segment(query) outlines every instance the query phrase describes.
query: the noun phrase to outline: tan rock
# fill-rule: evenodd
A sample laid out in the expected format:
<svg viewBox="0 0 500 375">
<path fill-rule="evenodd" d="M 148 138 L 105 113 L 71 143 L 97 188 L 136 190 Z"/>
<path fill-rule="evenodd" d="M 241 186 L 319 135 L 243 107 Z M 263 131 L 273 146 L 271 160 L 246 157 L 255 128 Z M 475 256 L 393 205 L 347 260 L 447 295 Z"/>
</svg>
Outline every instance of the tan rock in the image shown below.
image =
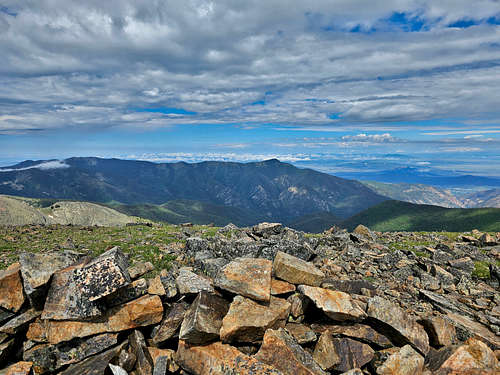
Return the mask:
<svg viewBox="0 0 500 375">
<path fill-rule="evenodd" d="M 4 374 L 7 375 L 29 375 L 33 366 L 32 362 L 22 361 L 20 361 L 10 366 L 6 369 Z"/>
<path fill-rule="evenodd" d="M 315 305 L 323 311 L 330 318 L 337 321 L 362 321 L 366 316 L 365 312 L 359 308 L 349 294 L 342 292 L 329 290 L 321 288 L 304 285 L 299 285 L 298 290 L 313 301 Z"/>
<path fill-rule="evenodd" d="M 307 352 L 283 329 L 275 330 L 270 329 L 265 332 L 262 346 L 254 358 L 276 368 L 284 374 L 305 375 L 327 375 L 314 360 L 311 355 Z"/>
<path fill-rule="evenodd" d="M 215 280 L 214 284 L 218 287 L 227 291 L 260 301 L 268 302 L 270 298 L 271 284 L 272 262 L 266 259 L 242 258 L 237 258 L 229 263 L 220 270 Z"/>
<path fill-rule="evenodd" d="M 228 375 L 228 373 L 242 375 L 286 375 L 290 373 L 283 373 L 271 366 L 265 364 L 256 359 L 242 353 L 237 349 L 229 345 L 218 342 L 203 346 L 191 346 L 180 339 L 176 356 L 176 361 L 184 370 L 196 375 Z"/>
<path fill-rule="evenodd" d="M 0 332 L 1 332 L 13 335 L 23 328 L 29 323 L 39 316 L 41 315 L 41 311 L 38 311 L 34 309 L 30 309 L 10 320 L 2 326 L 0 328 Z"/>
<path fill-rule="evenodd" d="M 386 361 L 382 365 L 377 368 L 376 373 L 379 375 L 418 375 L 422 374 L 424 365 L 424 358 L 409 345 L 406 345 L 398 351 L 390 355 Z"/>
<path fill-rule="evenodd" d="M 468 318 L 462 315 L 457 314 L 453 313 L 448 313 L 445 317 L 450 323 L 477 338 L 488 344 L 493 350 L 500 349 L 500 337 L 496 335 L 483 325 Z"/>
<path fill-rule="evenodd" d="M 377 296 L 370 299 L 368 303 L 367 313 L 371 320 L 377 323 L 384 334 L 394 342 L 399 343 L 403 345 L 409 343 L 423 354 L 427 354 L 429 350 L 429 341 L 428 336 L 423 327 L 413 318 L 406 312 L 397 305 L 387 300 Z"/>
<path fill-rule="evenodd" d="M 162 320 L 163 308 L 161 300 L 158 296 L 144 296 L 142 297 L 112 309 L 108 311 L 106 315 L 97 322 L 67 321 L 41 321 L 31 324 L 27 334 L 28 339 L 36 341 L 45 338 L 52 344 L 70 340 L 77 337 L 84 337 L 106 332 L 117 332 L 158 323 Z"/>
<path fill-rule="evenodd" d="M 20 267 L 19 263 L 14 263 L 5 270 L 0 272 L 0 307 L 16 312 L 20 309 L 23 304 L 25 299 L 23 291 L 23 286 L 20 271 Z"/>
<path fill-rule="evenodd" d="M 321 335 L 315 347 L 313 358 L 319 364 L 323 370 L 333 370 L 343 372 L 348 371 L 352 369 L 361 367 L 371 361 L 374 355 L 374 351 L 369 345 L 347 338 L 335 338 L 327 331 Z"/>
<path fill-rule="evenodd" d="M 167 294 L 166 293 L 165 289 L 161 280 L 161 278 L 159 275 L 149 281 L 148 293 L 152 295 L 164 296 Z"/>
<path fill-rule="evenodd" d="M 153 264 L 150 262 L 137 262 L 132 266 L 128 268 L 128 272 L 132 280 L 136 279 L 153 270 L 154 268 Z"/>
<path fill-rule="evenodd" d="M 285 281 L 279 280 L 273 278 L 271 281 L 271 294 L 274 295 L 280 295 L 290 293 L 295 291 L 296 289 L 295 285 L 292 284 Z"/>
<path fill-rule="evenodd" d="M 379 334 L 379 333 L 369 326 L 362 324 L 346 325 L 338 325 L 325 327 L 325 331 L 328 331 L 331 335 L 336 336 L 343 337 L 347 337 L 366 342 L 377 347 L 386 348 L 392 346 L 392 345 L 389 339 L 383 335 Z"/>
<path fill-rule="evenodd" d="M 278 278 L 294 284 L 302 284 L 314 286 L 319 286 L 325 277 L 325 275 L 311 263 L 310 263 L 298 258 L 280 251 L 278 251 L 274 259 L 273 266 L 273 273 Z"/>
<path fill-rule="evenodd" d="M 268 306 L 261 305 L 247 298 L 240 296 L 236 296 L 231 304 L 228 312 L 222 322 L 220 333 L 221 340 L 226 343 L 237 342 L 255 342 L 261 340 L 265 332 L 269 327 L 275 329 L 284 327 L 290 310 L 290 304 L 285 300 L 274 297 L 271 298 Z"/>
<path fill-rule="evenodd" d="M 162 349 L 154 347 L 148 347 L 149 353 L 153 361 L 155 370 L 156 370 L 158 360 L 162 357 L 166 357 L 167 359 L 166 368 L 170 373 L 174 373 L 178 371 L 179 367 L 175 361 L 175 351 L 170 349 Z"/>
<path fill-rule="evenodd" d="M 295 293 L 287 298 L 287 300 L 291 305 L 291 310 L 290 312 L 292 317 L 296 319 L 303 316 L 310 302 L 310 299 L 305 296 L 304 295 L 299 293 Z"/>
<path fill-rule="evenodd" d="M 466 371 L 477 370 L 491 370 L 500 372 L 499 363 L 492 350 L 483 342 L 475 339 L 469 339 L 462 345 L 457 348 L 441 365 L 437 371 L 438 374 L 459 373 L 465 373 Z"/>
<path fill-rule="evenodd" d="M 300 345 L 310 343 L 316 341 L 317 337 L 316 333 L 309 327 L 307 325 L 298 323 L 289 323 L 285 325 L 285 329 Z"/>
<path fill-rule="evenodd" d="M 454 326 L 447 321 L 441 316 L 431 316 L 426 318 L 419 321 L 424 327 L 428 333 L 430 344 L 434 347 L 439 348 L 439 347 L 452 345 L 456 340 L 456 331 Z"/>
</svg>

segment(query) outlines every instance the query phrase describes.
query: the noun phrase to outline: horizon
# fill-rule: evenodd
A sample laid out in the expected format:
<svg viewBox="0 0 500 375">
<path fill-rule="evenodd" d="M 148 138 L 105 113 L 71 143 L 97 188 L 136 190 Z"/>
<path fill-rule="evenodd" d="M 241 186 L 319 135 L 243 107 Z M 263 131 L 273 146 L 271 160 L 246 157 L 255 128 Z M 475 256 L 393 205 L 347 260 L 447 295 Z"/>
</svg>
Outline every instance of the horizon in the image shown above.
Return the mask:
<svg viewBox="0 0 500 375">
<path fill-rule="evenodd" d="M 500 176 L 500 108 L 497 101 L 500 82 L 500 8 L 495 0 L 441 2 L 383 1 L 372 4 L 360 1 L 296 3 L 292 8 L 287 1 L 233 3 L 202 1 L 138 4 L 132 1 L 89 2 L 63 1 L 21 3 L 9 0 L 0 4 L 0 54 L 5 58 L 0 70 L 0 165 L 7 166 L 25 160 L 65 159 L 73 155 L 166 162 L 196 162 L 212 160 L 243 162 L 273 158 L 336 175 L 360 174 L 408 167 L 482 176 Z"/>
</svg>

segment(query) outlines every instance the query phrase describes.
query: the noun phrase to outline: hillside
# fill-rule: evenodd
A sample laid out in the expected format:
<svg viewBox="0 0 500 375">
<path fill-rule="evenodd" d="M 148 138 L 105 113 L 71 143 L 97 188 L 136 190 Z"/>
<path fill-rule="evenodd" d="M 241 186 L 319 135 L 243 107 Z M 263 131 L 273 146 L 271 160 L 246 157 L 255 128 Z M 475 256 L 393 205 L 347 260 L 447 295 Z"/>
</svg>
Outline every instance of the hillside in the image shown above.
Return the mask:
<svg viewBox="0 0 500 375">
<path fill-rule="evenodd" d="M 39 200 L 5 196 L 0 196 L 0 225 L 16 225 L 43 224 L 81 225 L 86 226 L 119 226 L 137 221 L 136 219 L 107 207 L 87 202 L 78 202 L 60 201 L 46 206 Z"/>
<path fill-rule="evenodd" d="M 377 231 L 468 231 L 475 229 L 486 231 L 500 231 L 500 209 L 494 208 L 481 208 L 469 209 L 449 208 L 427 205 L 418 205 L 410 203 L 398 201 L 387 201 L 370 208 L 342 222 L 340 226 L 350 229 L 355 228 L 359 223 Z"/>
<path fill-rule="evenodd" d="M 500 208 L 500 189 L 491 189 L 489 190 L 477 192 L 467 196 L 462 199 L 464 203 L 465 207 L 485 207 Z"/>
<path fill-rule="evenodd" d="M 464 207 L 463 202 L 452 194 L 449 190 L 444 189 L 422 184 L 396 183 L 384 183 L 372 181 L 362 181 L 362 183 L 377 193 L 390 198 L 396 200 L 418 204 L 425 204 L 451 208 L 457 208 Z"/>
<path fill-rule="evenodd" d="M 258 212 L 260 220 L 287 222 L 301 216 L 318 212 L 328 212 L 341 218 L 346 218 L 386 199 L 358 182 L 340 178 L 308 169 L 300 169 L 288 164 L 273 160 L 255 163 L 206 162 L 189 164 L 184 162 L 159 164 L 139 161 L 91 158 L 71 158 L 63 161 L 29 161 L 0 169 L 0 193 L 37 198 L 51 198 L 108 203 L 115 202 L 127 205 L 146 204 L 160 205 L 174 200 L 193 200 L 220 206 L 228 206 L 245 211 L 249 217 Z"/>
</svg>

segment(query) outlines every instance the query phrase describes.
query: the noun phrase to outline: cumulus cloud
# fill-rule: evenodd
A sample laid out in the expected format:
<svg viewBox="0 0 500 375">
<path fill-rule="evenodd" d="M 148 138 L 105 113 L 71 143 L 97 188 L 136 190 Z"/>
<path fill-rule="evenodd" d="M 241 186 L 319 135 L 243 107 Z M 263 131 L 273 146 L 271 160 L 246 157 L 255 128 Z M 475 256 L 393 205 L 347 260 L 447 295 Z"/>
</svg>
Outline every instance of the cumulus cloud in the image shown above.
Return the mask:
<svg viewBox="0 0 500 375">
<path fill-rule="evenodd" d="M 0 172 L 5 172 L 20 171 L 32 169 L 48 170 L 57 169 L 63 169 L 71 167 L 63 161 L 55 160 L 57 161 L 49 161 L 34 165 L 26 167 L 16 168 L 0 168 Z"/>
<path fill-rule="evenodd" d="M 445 0 L 441 1 L 389 0 L 370 2 L 355 0 L 296 2 L 293 7 L 285 0 L 235 2 L 231 0 L 187 0 L 138 2 L 133 0 L 85 1 L 69 0 L 25 1 L 3 0 L 0 14 L 0 134 L 37 129 L 128 127 L 151 129 L 179 124 L 228 123 L 276 123 L 307 126 L 429 120 L 451 116 L 469 121 L 500 121 L 496 92 L 500 82 L 499 16 L 496 0 Z M 178 108 L 195 114 L 136 113 L 136 108 Z"/>
<path fill-rule="evenodd" d="M 393 137 L 390 133 L 378 134 L 369 134 L 361 133 L 361 134 L 350 136 L 352 135 L 341 136 L 341 140 L 345 142 L 361 142 L 380 143 L 403 142 L 403 140 Z"/>
</svg>

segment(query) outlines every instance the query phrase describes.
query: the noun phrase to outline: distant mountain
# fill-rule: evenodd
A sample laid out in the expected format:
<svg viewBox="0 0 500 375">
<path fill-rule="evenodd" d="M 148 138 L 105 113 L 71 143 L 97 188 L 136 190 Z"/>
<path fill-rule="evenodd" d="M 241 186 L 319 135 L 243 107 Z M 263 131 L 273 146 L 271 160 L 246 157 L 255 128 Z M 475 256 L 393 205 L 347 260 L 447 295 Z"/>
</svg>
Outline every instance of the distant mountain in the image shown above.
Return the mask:
<svg viewBox="0 0 500 375">
<path fill-rule="evenodd" d="M 496 208 L 476 208 L 472 209 L 452 208 L 446 208 L 428 205 L 419 205 L 405 202 L 395 201 L 386 201 L 378 205 L 371 207 L 364 211 L 342 222 L 340 226 L 352 230 L 360 223 L 376 231 L 468 231 L 476 229 L 483 231 L 500 231 L 500 209 Z"/>
<path fill-rule="evenodd" d="M 384 171 L 374 172 L 365 172 L 345 173 L 341 176 L 358 180 L 373 181 L 391 183 L 402 183 L 421 184 L 445 187 L 475 187 L 479 186 L 500 187 L 500 178 L 480 176 L 470 175 L 461 175 L 453 172 L 441 170 L 411 167 L 403 167 Z"/>
<path fill-rule="evenodd" d="M 340 218 L 345 218 L 387 199 L 358 182 L 340 178 L 308 169 L 301 169 L 274 159 L 256 163 L 205 162 L 190 164 L 184 162 L 159 164 L 150 162 L 112 159 L 88 158 L 71 158 L 63 161 L 27 161 L 13 166 L 0 168 L 0 193 L 39 198 L 52 198 L 109 203 L 119 203 L 127 205 L 146 204 L 161 205 L 168 202 L 183 200 L 203 202 L 211 205 L 224 206 L 244 211 L 247 216 L 258 221 L 273 221 L 286 222 L 302 216 L 319 212 L 327 212 Z"/>
<path fill-rule="evenodd" d="M 467 196 L 462 198 L 463 203 L 465 207 L 493 207 L 500 208 L 500 189 L 492 189 L 490 190 L 476 192 Z"/>
<path fill-rule="evenodd" d="M 19 225 L 42 224 L 52 224 L 94 226 L 119 226 L 138 221 L 137 219 L 123 214 L 107 207 L 87 202 L 71 202 L 67 201 L 55 202 L 47 206 L 40 200 L 6 196 L 0 195 L 0 225 Z"/>
<path fill-rule="evenodd" d="M 465 207 L 462 201 L 456 197 L 448 190 L 427 185 L 421 184 L 393 183 L 395 184 L 370 181 L 362 181 L 362 183 L 373 190 L 377 193 L 395 200 L 419 204 L 425 204 L 451 208 L 456 208 Z"/>
<path fill-rule="evenodd" d="M 305 215 L 294 220 L 289 222 L 285 223 L 288 227 L 306 232 L 315 233 L 319 233 L 324 231 L 341 222 L 341 219 L 329 213 L 325 212 L 321 212 L 313 214 Z"/>
</svg>

